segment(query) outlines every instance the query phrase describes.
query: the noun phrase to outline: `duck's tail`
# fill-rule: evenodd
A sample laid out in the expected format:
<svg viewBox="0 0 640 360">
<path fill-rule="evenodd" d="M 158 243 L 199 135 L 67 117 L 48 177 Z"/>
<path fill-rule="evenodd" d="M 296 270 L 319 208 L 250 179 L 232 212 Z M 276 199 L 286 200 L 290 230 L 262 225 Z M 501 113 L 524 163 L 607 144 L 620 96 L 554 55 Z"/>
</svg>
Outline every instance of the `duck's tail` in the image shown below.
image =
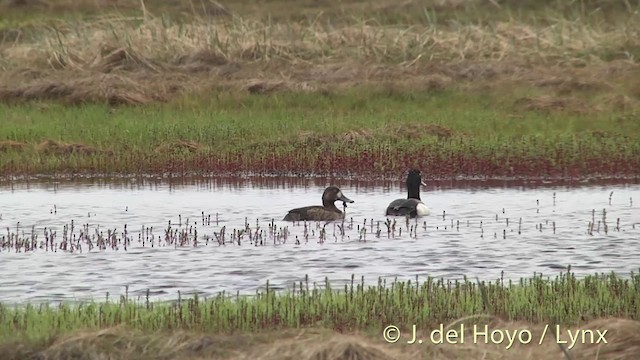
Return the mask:
<svg viewBox="0 0 640 360">
<path fill-rule="evenodd" d="M 300 214 L 295 212 L 291 212 L 291 210 L 283 219 L 283 221 L 299 221 L 300 219 Z"/>
</svg>

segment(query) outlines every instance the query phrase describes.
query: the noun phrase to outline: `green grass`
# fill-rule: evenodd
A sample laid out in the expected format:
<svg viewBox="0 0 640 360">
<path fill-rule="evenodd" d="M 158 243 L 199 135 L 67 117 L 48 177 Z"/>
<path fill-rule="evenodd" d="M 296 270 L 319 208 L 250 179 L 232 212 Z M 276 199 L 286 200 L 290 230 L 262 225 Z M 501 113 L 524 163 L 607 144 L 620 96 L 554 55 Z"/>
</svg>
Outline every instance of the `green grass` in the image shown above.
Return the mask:
<svg viewBox="0 0 640 360">
<path fill-rule="evenodd" d="M 362 129 L 381 131 L 387 123 L 405 126 L 432 124 L 443 126 L 453 131 L 453 135 L 469 137 L 484 141 L 504 139 L 518 139 L 529 136 L 552 137 L 563 135 L 585 136 L 594 131 L 606 132 L 614 136 L 631 136 L 633 141 L 640 138 L 640 124 L 627 114 L 620 112 L 607 112 L 584 115 L 559 112 L 549 114 L 537 112 L 517 113 L 506 104 L 495 106 L 497 102 L 482 95 L 455 93 L 398 95 L 372 94 L 354 92 L 335 96 L 319 96 L 315 94 L 296 94 L 288 93 L 269 96 L 253 95 L 224 96 L 210 99 L 184 100 L 175 104 L 120 108 L 111 115 L 107 106 L 91 105 L 68 107 L 52 104 L 43 109 L 30 105 L 0 105 L 0 115 L 4 120 L 0 126 L 0 138 L 17 141 L 38 142 L 48 139 L 81 143 L 92 146 L 149 150 L 168 141 L 193 140 L 206 145 L 228 147 L 241 140 L 243 147 L 247 144 L 287 140 L 303 131 L 310 131 L 322 135 L 333 135 Z"/>
<path fill-rule="evenodd" d="M 596 112 L 585 115 L 559 111 L 543 112 L 514 110 L 512 99 L 490 94 L 478 95 L 448 91 L 436 93 L 394 94 L 382 92 L 354 90 L 340 95 L 295 94 L 255 95 L 217 95 L 209 99 L 186 98 L 175 103 L 117 108 L 113 114 L 107 105 L 64 106 L 58 104 L 38 105 L 0 105 L 0 139 L 24 143 L 23 148 L 2 152 L 0 167 L 15 173 L 42 173 L 63 172 L 67 169 L 119 172 L 152 170 L 151 165 L 162 167 L 177 160 L 193 170 L 203 161 L 242 161 L 249 167 L 257 157 L 266 161 L 270 157 L 310 164 L 330 155 L 357 157 L 365 152 L 372 153 L 375 168 L 383 151 L 414 159 L 428 151 L 431 158 L 450 162 L 456 156 L 471 156 L 486 160 L 507 156 L 515 160 L 522 157 L 551 158 L 556 162 L 584 161 L 609 156 L 616 162 L 640 154 L 640 125 L 628 111 Z M 77 143 L 103 151 L 91 155 L 45 152 L 36 145 L 44 140 Z M 190 152 L 175 144 L 182 141 L 196 142 L 198 149 Z M 353 140 L 345 140 L 345 134 L 355 134 Z"/>
<path fill-rule="evenodd" d="M 640 276 L 633 273 L 625 279 L 613 273 L 591 275 L 579 280 L 570 270 L 552 279 L 536 276 L 515 282 L 500 280 L 484 283 L 480 286 L 471 281 L 444 281 L 430 278 L 422 282 L 394 282 L 389 286 L 380 279 L 378 286 L 366 286 L 354 282 L 339 289 L 333 289 L 328 281 L 320 287 L 302 281 L 289 291 L 276 293 L 272 290 L 257 291 L 254 297 L 220 295 L 207 299 L 195 297 L 170 303 L 134 300 L 122 295 L 119 301 L 91 302 L 80 304 L 10 306 L 0 304 L 0 338 L 7 342 L 19 337 L 34 342 L 45 341 L 59 335 L 75 331 L 102 329 L 122 325 L 146 332 L 174 330 L 203 331 L 209 333 L 253 332 L 306 327 L 319 327 L 344 331 L 352 330 L 377 331 L 390 323 L 405 329 L 416 323 L 428 327 L 473 315 L 487 314 L 506 320 L 573 325 L 599 318 L 616 317 L 640 320 Z M 481 289 L 486 293 L 485 301 Z"/>
</svg>

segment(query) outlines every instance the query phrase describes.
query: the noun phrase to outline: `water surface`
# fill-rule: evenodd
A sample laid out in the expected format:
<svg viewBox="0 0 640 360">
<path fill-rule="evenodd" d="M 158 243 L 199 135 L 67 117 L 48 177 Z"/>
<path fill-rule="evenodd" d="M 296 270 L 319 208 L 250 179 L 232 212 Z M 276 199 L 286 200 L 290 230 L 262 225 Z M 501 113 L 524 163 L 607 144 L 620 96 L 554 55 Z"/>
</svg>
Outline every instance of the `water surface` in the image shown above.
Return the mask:
<svg viewBox="0 0 640 360">
<path fill-rule="evenodd" d="M 405 279 L 424 278 L 428 276 L 458 279 L 465 275 L 491 280 L 501 277 L 516 279 L 537 272 L 554 276 L 570 265 L 578 275 L 604 271 L 637 272 L 640 258 L 640 184 L 614 184 L 571 186 L 508 187 L 484 183 L 480 186 L 453 187 L 446 183 L 426 187 L 422 196 L 433 215 L 415 221 L 396 218 L 395 232 L 388 233 L 383 210 L 392 199 L 407 196 L 402 182 L 362 183 L 351 181 L 334 181 L 355 203 L 349 205 L 342 235 L 337 222 L 325 226 L 325 238 L 321 239 L 322 224 L 308 223 L 305 237 L 305 225 L 282 222 L 282 217 L 293 207 L 317 204 L 328 180 L 285 180 L 253 181 L 238 179 L 234 181 L 194 181 L 177 185 L 159 181 L 103 181 L 5 184 L 0 190 L 0 240 L 6 244 L 9 238 L 35 239 L 36 249 L 4 246 L 0 252 L 0 302 L 46 301 L 103 299 L 108 291 L 113 296 L 123 294 L 126 284 L 130 295 L 144 296 L 148 288 L 152 297 L 172 298 L 197 291 L 204 296 L 215 295 L 222 290 L 252 294 L 268 280 L 273 288 L 283 289 L 309 275 L 310 281 L 323 282 L 325 277 L 337 285 L 350 282 L 352 273 L 370 283 L 376 283 L 379 277 Z M 99 233 L 106 237 L 109 230 L 115 231 L 117 247 L 98 248 L 95 242 Z M 173 238 L 186 234 L 182 241 L 167 243 L 165 232 L 170 223 Z M 45 227 L 49 237 L 55 231 L 55 251 L 45 246 Z M 232 232 L 248 227 L 252 235 L 244 234 L 238 243 Z M 65 226 L 68 241 L 66 251 L 60 248 L 64 240 Z M 89 233 L 93 248 L 80 236 Z M 224 226 L 226 235 L 222 246 L 220 232 Z M 130 240 L 125 250 L 124 237 Z M 253 242 L 256 231 L 261 237 Z"/>
</svg>

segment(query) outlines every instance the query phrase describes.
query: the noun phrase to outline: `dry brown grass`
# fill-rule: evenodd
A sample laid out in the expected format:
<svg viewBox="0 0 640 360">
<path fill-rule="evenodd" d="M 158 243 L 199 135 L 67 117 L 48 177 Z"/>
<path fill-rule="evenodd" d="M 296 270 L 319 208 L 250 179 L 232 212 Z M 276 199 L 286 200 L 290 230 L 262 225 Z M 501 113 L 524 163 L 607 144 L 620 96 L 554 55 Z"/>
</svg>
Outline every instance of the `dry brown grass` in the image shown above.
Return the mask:
<svg viewBox="0 0 640 360">
<path fill-rule="evenodd" d="M 90 155 L 94 154 L 98 152 L 94 147 L 89 146 L 78 143 L 67 143 L 58 141 L 50 140 L 46 140 L 37 145 L 37 151 L 46 154 L 67 155 L 71 154 Z"/>
<path fill-rule="evenodd" d="M 572 97 L 548 96 L 540 96 L 538 97 L 525 97 L 517 99 L 514 103 L 516 110 L 525 111 L 535 111 L 548 113 L 554 111 L 565 111 L 576 114 L 586 114 L 596 110 L 597 109 L 576 98 Z"/>
<path fill-rule="evenodd" d="M 70 104 L 78 104 L 88 102 L 105 102 L 111 105 L 133 104 L 147 104 L 153 102 L 165 102 L 171 93 L 177 91 L 178 83 L 168 80 L 156 84 L 152 87 L 151 83 L 152 79 L 138 80 L 138 76 L 107 74 L 75 73 L 49 73 L 42 78 L 26 79 L 30 74 L 26 76 L 14 75 L 9 78 L 16 82 L 7 82 L 0 87 L 0 100 L 11 103 L 32 100 L 55 100 Z"/>
<path fill-rule="evenodd" d="M 90 14 L 102 13 L 111 10 L 127 11 L 140 10 L 142 2 L 138 0 L 5 0 L 0 2 L 0 11 L 11 11 L 46 12 L 55 14 L 59 13 L 80 12 Z M 145 1 L 144 6 L 150 10 L 164 10 L 178 12 L 194 12 L 201 16 L 227 16 L 231 15 L 230 11 L 222 4 L 213 0 L 198 0 L 189 2 L 170 0 L 162 0 L 158 1 Z"/>
<path fill-rule="evenodd" d="M 131 71 L 127 72 L 97 73 L 86 71 L 46 71 L 34 69 L 1 75 L 1 79 L 6 79 L 0 87 L 0 102 L 19 102 L 27 100 L 53 100 L 73 104 L 88 102 L 103 102 L 113 105 L 165 102 L 186 94 L 204 94 L 221 91 L 244 92 L 263 94 L 278 92 L 312 92 L 335 93 L 357 86 L 371 86 L 383 89 L 391 95 L 404 93 L 441 91 L 448 89 L 462 89 L 466 91 L 499 91 L 511 88 L 541 87 L 550 93 L 539 100 L 532 100 L 520 109 L 545 110 L 561 109 L 583 113 L 600 109 L 598 104 L 585 104 L 594 93 L 606 97 L 602 105 L 617 108 L 637 108 L 638 103 L 631 91 L 626 91 L 624 87 L 629 78 L 621 75 L 616 78 L 608 77 L 607 65 L 593 66 L 589 78 L 600 77 L 603 81 L 591 80 L 589 87 L 585 82 L 569 82 L 557 79 L 559 74 L 572 72 L 561 67 L 539 67 L 528 69 L 526 74 L 501 71 L 515 65 L 498 63 L 483 65 L 494 75 L 474 72 L 478 64 L 466 61 L 435 67 L 431 65 L 402 69 L 389 65 L 367 65 L 343 64 L 337 72 L 325 77 L 322 70 L 331 66 L 303 66 L 275 70 L 265 65 L 225 65 L 214 67 L 203 73 L 192 73 L 187 64 L 184 68 L 163 72 Z M 339 72 L 350 73 L 340 77 Z"/>
<path fill-rule="evenodd" d="M 387 127 L 387 133 L 397 139 L 416 139 L 423 138 L 427 135 L 446 139 L 451 137 L 454 133 L 454 132 L 446 126 L 434 124 L 415 124 L 410 127 L 398 124 L 389 124 Z"/>
<path fill-rule="evenodd" d="M 427 136 L 433 136 L 443 139 L 447 139 L 454 135 L 454 131 L 447 127 L 442 125 L 432 124 L 413 124 L 408 127 L 404 124 L 394 124 L 389 124 L 378 130 L 364 129 L 352 130 L 345 133 L 340 133 L 333 135 L 325 135 L 316 133 L 312 131 L 300 131 L 295 138 L 289 140 L 294 143 L 304 143 L 310 146 L 318 146 L 325 143 L 355 143 L 383 137 L 395 140 L 404 140 L 421 139 Z"/>
<path fill-rule="evenodd" d="M 603 103 L 609 107 L 617 110 L 628 111 L 632 109 L 638 109 L 638 101 L 626 95 L 618 94 L 612 94 L 604 97 Z"/>
<path fill-rule="evenodd" d="M 61 22 L 54 26 L 36 27 L 29 30 L 31 36 L 0 43 L 0 97 L 0 101 L 59 100 L 75 103 L 87 101 L 117 104 L 142 104 L 167 100 L 184 94 L 217 91 L 239 91 L 263 94 L 284 91 L 338 91 L 355 86 L 372 84 L 388 88 L 388 92 L 439 91 L 454 88 L 473 90 L 519 86 L 545 89 L 551 97 L 587 94 L 620 95 L 635 99 L 639 67 L 635 53 L 640 49 L 638 22 L 630 12 L 625 26 L 610 26 L 606 23 L 581 19 L 571 21 L 549 15 L 536 25 L 506 18 L 480 24 L 470 21 L 444 25 L 425 22 L 389 25 L 371 20 L 353 20 L 348 13 L 333 16 L 330 25 L 323 14 L 331 8 L 325 4 L 306 3 L 296 8 L 282 1 L 282 11 L 303 13 L 313 8 L 319 16 L 315 21 L 263 21 L 260 17 L 236 15 L 212 22 L 197 16 L 185 24 L 169 23 L 147 11 L 142 18 L 108 17 L 79 23 Z M 342 10 L 347 11 L 352 6 L 365 6 L 373 11 L 388 7 L 416 10 L 424 6 L 413 0 L 402 4 L 379 1 L 372 4 L 343 4 Z M 430 1 L 427 5 L 431 10 L 448 14 L 463 5 L 458 1 Z M 117 6 L 132 6 L 126 1 L 118 1 Z M 557 104 L 546 108 L 567 108 Z M 635 106 L 631 101 L 623 106 Z"/>
<path fill-rule="evenodd" d="M 185 152 L 194 153 L 200 151 L 203 147 L 195 141 L 188 141 L 182 140 L 180 141 L 170 143 L 162 144 L 155 148 L 154 151 L 157 153 L 176 153 Z"/>
<path fill-rule="evenodd" d="M 0 142 L 0 152 L 11 151 L 15 151 L 24 149 L 27 145 L 27 143 L 23 142 L 16 141 L 10 140 L 3 140 L 1 141 Z"/>
<path fill-rule="evenodd" d="M 0 142 L 0 152 L 13 151 L 30 151 L 34 150 L 43 154 L 64 155 L 78 154 L 83 155 L 90 155 L 100 153 L 110 154 L 114 152 L 110 150 L 99 150 L 92 146 L 85 145 L 80 143 L 68 143 L 60 141 L 50 140 L 46 140 L 34 145 L 22 141 L 4 140 Z"/>
<path fill-rule="evenodd" d="M 121 328 L 82 332 L 58 338 L 39 348 L 35 349 L 21 343 L 2 344 L 0 349 L 7 359 L 32 358 L 53 360 L 64 359 L 212 359 L 245 360 L 255 359 L 268 360 L 397 360 L 421 358 L 439 360 L 468 359 L 525 360 L 562 360 L 566 357 L 549 329 L 542 344 L 537 344 L 545 326 L 500 321 L 495 319 L 489 321 L 489 328 L 514 331 L 529 330 L 533 336 L 531 343 L 525 345 L 516 343 L 508 350 L 506 342 L 501 344 L 483 343 L 482 337 L 478 343 L 473 343 L 472 326 L 473 318 L 449 324 L 449 329 L 459 329 L 461 322 L 466 324 L 465 343 L 436 345 L 430 342 L 428 332 L 422 332 L 424 343 L 406 344 L 405 338 L 393 344 L 385 343 L 381 334 L 369 335 L 355 333 L 343 334 L 321 329 L 287 330 L 275 333 L 222 335 L 199 334 L 180 331 L 172 333 L 146 334 Z M 563 345 L 572 359 L 636 359 L 640 351 L 640 322 L 622 319 L 599 319 L 570 329 L 607 331 L 605 335 L 607 343 L 583 343 L 579 341 L 571 350 L 569 344 Z M 487 323 L 485 318 L 475 321 L 481 326 Z M 565 331 L 562 340 L 568 339 Z M 568 328 L 562 327 L 563 332 Z"/>
</svg>

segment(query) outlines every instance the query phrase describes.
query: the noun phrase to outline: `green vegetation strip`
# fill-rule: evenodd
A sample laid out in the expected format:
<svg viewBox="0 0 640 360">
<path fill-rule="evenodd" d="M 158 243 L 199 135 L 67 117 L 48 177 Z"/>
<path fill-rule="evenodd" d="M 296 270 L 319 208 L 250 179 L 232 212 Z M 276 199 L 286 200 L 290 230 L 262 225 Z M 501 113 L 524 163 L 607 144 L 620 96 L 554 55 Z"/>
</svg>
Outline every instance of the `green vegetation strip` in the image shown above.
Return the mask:
<svg viewBox="0 0 640 360">
<path fill-rule="evenodd" d="M 42 341 L 68 332 L 106 328 L 122 325 L 148 332 L 178 329 L 221 333 L 258 331 L 317 326 L 341 330 L 379 330 L 391 323 L 405 328 L 414 324 L 437 325 L 471 315 L 490 314 L 508 320 L 518 320 L 536 323 L 549 322 L 571 325 L 596 318 L 613 317 L 640 319 L 640 275 L 632 273 L 630 277 L 624 278 L 614 274 L 595 274 L 579 279 L 569 270 L 552 280 L 538 275 L 515 283 L 499 280 L 478 285 L 471 281 L 444 281 L 430 278 L 423 282 L 393 282 L 389 287 L 381 279 L 376 287 L 352 282 L 339 290 L 333 289 L 327 280 L 322 287 L 302 281 L 286 292 L 275 292 L 268 287 L 251 297 L 240 296 L 230 297 L 222 293 L 216 297 L 208 299 L 192 298 L 170 303 L 132 300 L 124 296 L 118 302 L 88 303 L 77 305 L 30 305 L 19 307 L 0 305 L 0 339 L 18 338 Z M 487 298 L 483 301 L 482 286 Z"/>
<path fill-rule="evenodd" d="M 224 171 L 251 170 L 304 170 L 395 173 L 403 170 L 405 160 L 427 168 L 429 173 L 443 174 L 453 167 L 460 174 L 491 174 L 497 168 L 531 165 L 532 169 L 519 170 L 541 176 L 542 170 L 526 159 L 542 159 L 558 169 L 574 167 L 589 172 L 609 173 L 614 169 L 622 169 L 640 156 L 640 126 L 631 113 L 616 111 L 590 114 L 526 111 L 515 114 L 510 102 L 494 94 L 465 94 L 457 92 L 402 94 L 353 90 L 341 96 L 321 96 L 309 94 L 251 95 L 230 95 L 209 99 L 186 98 L 170 104 L 112 109 L 101 105 L 70 107 L 55 104 L 0 106 L 0 169 L 6 174 L 61 173 L 72 171 L 90 173 L 134 172 L 160 172 L 169 169 Z M 599 158 L 597 164 L 589 162 Z M 602 169 L 603 164 L 612 169 Z"/>
</svg>

